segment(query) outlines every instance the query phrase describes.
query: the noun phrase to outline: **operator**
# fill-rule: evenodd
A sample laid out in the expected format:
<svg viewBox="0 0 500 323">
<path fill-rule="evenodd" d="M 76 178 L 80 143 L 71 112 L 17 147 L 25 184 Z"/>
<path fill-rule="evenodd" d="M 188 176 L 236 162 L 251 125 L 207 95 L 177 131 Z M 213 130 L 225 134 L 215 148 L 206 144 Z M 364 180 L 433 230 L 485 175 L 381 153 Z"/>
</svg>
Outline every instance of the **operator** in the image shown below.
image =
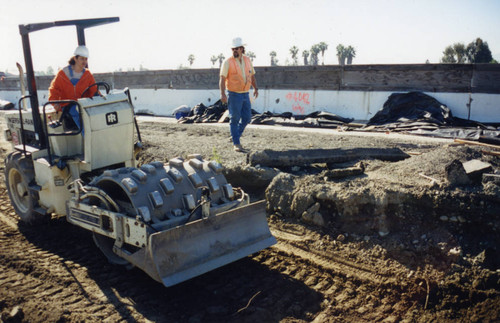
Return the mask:
<svg viewBox="0 0 500 323">
<path fill-rule="evenodd" d="M 228 107 L 230 120 L 230 131 L 235 152 L 247 152 L 241 145 L 240 138 L 246 126 L 251 120 L 251 104 L 249 94 L 250 87 L 254 87 L 253 95 L 255 99 L 258 97 L 258 90 L 255 77 L 255 71 L 249 57 L 244 55 L 245 49 L 241 38 L 237 37 L 232 40 L 232 57 L 225 60 L 221 68 L 219 86 L 221 94 L 221 99 L 222 103 L 228 103 Z M 226 96 L 226 88 L 228 91 L 228 96 Z"/>
<path fill-rule="evenodd" d="M 74 56 L 70 58 L 69 65 L 61 69 L 53 79 L 49 88 L 49 101 L 58 100 L 76 100 L 83 97 L 93 97 L 97 90 L 96 86 L 92 87 L 85 93 L 83 93 L 87 88 L 95 83 L 94 77 L 87 68 L 88 59 L 89 55 L 89 51 L 86 46 L 78 46 L 74 52 Z M 73 121 L 75 125 L 68 125 L 68 128 L 78 129 L 80 124 L 80 117 L 75 105 L 70 107 L 69 113 L 72 117 L 65 121 L 71 124 Z M 55 104 L 54 107 L 58 112 L 62 110 L 63 105 Z"/>
</svg>

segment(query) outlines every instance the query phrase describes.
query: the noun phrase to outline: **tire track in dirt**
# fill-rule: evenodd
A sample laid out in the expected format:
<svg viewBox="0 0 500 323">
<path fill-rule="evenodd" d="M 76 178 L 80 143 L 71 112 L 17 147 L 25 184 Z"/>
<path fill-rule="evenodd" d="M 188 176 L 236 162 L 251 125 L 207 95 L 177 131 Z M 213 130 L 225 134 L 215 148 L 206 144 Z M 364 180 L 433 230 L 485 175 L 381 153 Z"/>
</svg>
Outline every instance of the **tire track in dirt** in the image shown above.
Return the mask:
<svg viewBox="0 0 500 323">
<path fill-rule="evenodd" d="M 23 312 L 40 310 L 39 319 L 45 318 L 51 320 L 45 315 L 55 315 L 60 316 L 64 313 L 59 304 L 70 305 L 65 310 L 74 312 L 89 305 L 89 302 L 96 302 L 96 292 L 86 293 L 78 292 L 75 276 L 82 276 L 78 268 L 69 266 L 59 257 L 35 247 L 23 238 L 21 234 L 9 232 L 5 225 L 3 215 L 0 229 L 5 235 L 0 240 L 3 251 L 0 261 L 1 273 L 0 282 L 2 298 L 14 297 L 14 299 L 29 294 L 34 295 L 36 299 L 24 301 Z M 88 281 L 84 281 L 85 285 L 89 286 Z"/>
<path fill-rule="evenodd" d="M 395 283 L 384 274 L 378 274 L 370 268 L 339 259 L 334 254 L 315 249 L 311 240 L 314 235 L 305 229 L 271 227 L 279 242 L 276 246 L 187 282 L 168 289 L 153 281 L 144 273 L 136 269 L 129 271 L 108 264 L 94 245 L 88 233 L 67 223 L 64 217 L 54 218 L 38 227 L 27 227 L 17 223 L 17 217 L 9 204 L 4 189 L 0 195 L 0 207 L 6 206 L 0 214 L 0 241 L 3 251 L 0 257 L 0 297 L 23 304 L 23 310 L 31 321 L 49 321 L 64 318 L 71 320 L 85 319 L 114 321 L 179 320 L 197 319 L 236 322 L 258 320 L 280 320 L 286 317 L 300 318 L 310 321 L 320 313 L 329 316 L 350 313 L 362 321 L 370 321 L 358 312 L 363 300 L 357 291 L 361 288 L 368 289 L 383 300 L 397 298 Z M 372 307 L 386 310 L 384 301 L 377 303 L 374 299 Z M 188 306 L 189 302 L 199 303 L 195 306 Z M 251 298 L 250 306 L 245 308 Z"/>
<path fill-rule="evenodd" d="M 73 228 L 68 224 L 63 222 L 64 218 L 58 219 L 52 219 L 50 223 L 32 227 L 18 226 L 16 217 L 12 207 L 6 205 L 9 200 L 2 188 L 0 196 L 0 243 L 2 250 L 0 258 L 0 298 L 6 300 L 10 299 L 15 303 L 22 303 L 24 318 L 30 321 L 56 321 L 63 317 L 87 319 L 91 317 L 99 320 L 103 320 L 111 315 L 122 320 L 136 313 L 125 311 L 125 315 L 116 310 L 104 291 L 88 274 L 89 269 L 94 270 L 103 265 L 102 260 L 95 262 L 95 251 L 90 247 L 89 242 L 81 248 L 73 249 L 81 244 L 82 235 L 74 232 Z"/>
<path fill-rule="evenodd" d="M 298 281 L 291 281 L 278 273 L 279 259 L 268 268 L 249 258 L 228 266 L 175 287 L 168 289 L 153 281 L 144 273 L 137 269 L 127 271 L 123 268 L 109 265 L 89 237 L 88 232 L 72 226 L 62 218 L 53 218 L 49 222 L 31 228 L 18 223 L 13 209 L 9 206 L 0 215 L 0 243 L 2 247 L 0 258 L 0 297 L 12 304 L 21 304 L 26 318 L 30 321 L 56 321 L 62 318 L 73 320 L 88 319 L 117 321 L 130 320 L 142 321 L 163 319 L 182 320 L 191 317 L 212 320 L 223 318 L 227 321 L 239 321 L 243 318 L 255 317 L 267 319 L 280 319 L 283 312 L 302 317 L 313 317 L 311 313 L 317 311 L 321 296 Z M 268 304 L 257 310 L 250 308 L 238 313 L 257 291 L 261 291 L 254 303 Z M 308 295 L 309 301 L 294 305 L 297 293 Z M 0 205 L 7 205 L 8 198 L 5 194 L 0 194 Z M 291 290 L 291 296 L 282 299 L 281 294 L 282 290 Z M 271 308 L 277 305 L 281 310 L 277 313 L 272 313 Z M 205 307 L 205 301 L 215 296 L 215 300 Z M 187 305 L 194 300 L 198 304 L 194 309 Z M 266 281 L 266 288 L 262 288 L 262 280 Z M 214 291 L 223 291 L 214 296 Z"/>
<path fill-rule="evenodd" d="M 381 272 L 379 267 L 376 268 L 372 266 L 363 265 L 358 262 L 351 262 L 343 258 L 342 255 L 331 252 L 324 251 L 316 249 L 312 241 L 304 239 L 302 234 L 296 235 L 289 232 L 284 232 L 275 227 L 271 227 L 272 234 L 278 239 L 278 243 L 272 247 L 280 252 L 296 256 L 307 260 L 311 262 L 316 266 L 329 271 L 338 275 L 344 275 L 347 273 L 357 280 L 379 285 L 384 284 L 396 284 L 398 280 L 389 272 Z"/>
</svg>

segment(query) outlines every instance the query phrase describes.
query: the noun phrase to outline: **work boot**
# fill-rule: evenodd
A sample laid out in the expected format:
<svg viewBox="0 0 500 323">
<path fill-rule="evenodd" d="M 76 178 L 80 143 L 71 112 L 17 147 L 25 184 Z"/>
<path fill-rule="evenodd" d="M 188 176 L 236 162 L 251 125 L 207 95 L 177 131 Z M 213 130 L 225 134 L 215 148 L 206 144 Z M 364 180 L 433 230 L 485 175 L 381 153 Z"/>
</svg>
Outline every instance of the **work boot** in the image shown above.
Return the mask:
<svg viewBox="0 0 500 323">
<path fill-rule="evenodd" d="M 234 151 L 238 152 L 242 152 L 245 153 L 248 151 L 240 145 L 239 143 L 238 145 L 234 145 Z"/>
</svg>

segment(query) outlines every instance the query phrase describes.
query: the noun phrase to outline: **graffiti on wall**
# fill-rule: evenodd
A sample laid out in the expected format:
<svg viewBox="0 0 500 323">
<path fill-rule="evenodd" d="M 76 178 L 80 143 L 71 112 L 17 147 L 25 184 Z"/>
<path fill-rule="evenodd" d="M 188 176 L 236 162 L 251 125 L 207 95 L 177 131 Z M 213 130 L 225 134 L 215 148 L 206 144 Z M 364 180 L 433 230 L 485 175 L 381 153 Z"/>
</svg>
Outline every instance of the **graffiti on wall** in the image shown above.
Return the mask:
<svg viewBox="0 0 500 323">
<path fill-rule="evenodd" d="M 306 109 L 309 107 L 310 103 L 310 97 L 309 93 L 305 92 L 289 92 L 286 96 L 287 101 L 291 104 L 292 108 L 292 111 L 297 114 L 304 114 L 306 113 Z"/>
</svg>

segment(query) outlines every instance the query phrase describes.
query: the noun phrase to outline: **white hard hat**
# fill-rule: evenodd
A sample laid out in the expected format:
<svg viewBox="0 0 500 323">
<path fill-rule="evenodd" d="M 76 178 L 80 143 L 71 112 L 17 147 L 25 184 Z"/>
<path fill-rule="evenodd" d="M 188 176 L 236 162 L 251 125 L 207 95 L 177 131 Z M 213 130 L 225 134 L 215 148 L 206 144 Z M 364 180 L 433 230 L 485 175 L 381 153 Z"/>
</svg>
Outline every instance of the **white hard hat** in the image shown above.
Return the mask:
<svg viewBox="0 0 500 323">
<path fill-rule="evenodd" d="M 89 56 L 89 51 L 87 47 L 82 45 L 80 46 L 79 46 L 75 49 L 74 54 L 76 56 L 80 56 L 88 58 Z"/>
<path fill-rule="evenodd" d="M 237 37 L 232 40 L 232 47 L 230 48 L 236 48 L 242 46 L 246 46 L 246 43 L 245 45 L 240 37 Z"/>
</svg>

